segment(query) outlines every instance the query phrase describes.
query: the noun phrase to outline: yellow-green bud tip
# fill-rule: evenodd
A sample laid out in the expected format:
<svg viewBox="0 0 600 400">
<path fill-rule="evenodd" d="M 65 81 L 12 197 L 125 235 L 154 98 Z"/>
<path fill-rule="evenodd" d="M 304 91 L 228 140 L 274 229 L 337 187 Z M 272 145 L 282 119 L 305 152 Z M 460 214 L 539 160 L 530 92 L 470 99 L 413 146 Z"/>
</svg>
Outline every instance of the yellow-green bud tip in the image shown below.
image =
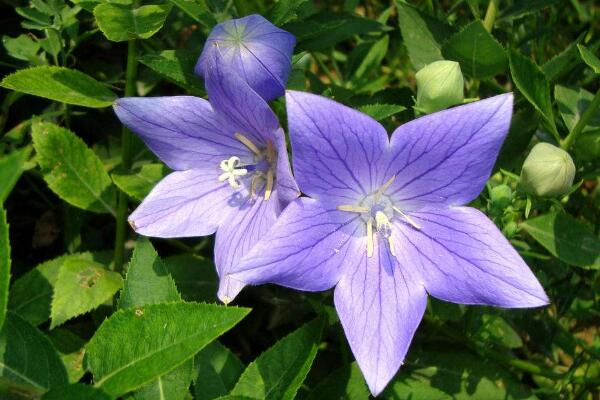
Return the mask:
<svg viewBox="0 0 600 400">
<path fill-rule="evenodd" d="M 520 180 L 520 185 L 527 193 L 541 197 L 552 197 L 559 196 L 568 192 L 573 183 L 576 168 L 570 155 L 565 151 L 557 147 L 547 143 L 538 143 L 533 148 L 523 164 Z"/>
</svg>

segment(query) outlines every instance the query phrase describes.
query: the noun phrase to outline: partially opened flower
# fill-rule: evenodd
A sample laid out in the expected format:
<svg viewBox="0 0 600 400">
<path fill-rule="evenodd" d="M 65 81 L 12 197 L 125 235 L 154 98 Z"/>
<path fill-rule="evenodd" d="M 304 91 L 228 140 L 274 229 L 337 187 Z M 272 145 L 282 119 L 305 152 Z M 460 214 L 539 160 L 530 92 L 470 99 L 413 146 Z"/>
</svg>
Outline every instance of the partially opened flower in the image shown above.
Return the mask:
<svg viewBox="0 0 600 400">
<path fill-rule="evenodd" d="M 384 128 L 370 117 L 320 96 L 297 92 L 287 92 L 287 107 L 295 175 L 300 188 L 307 195 L 290 203 L 270 232 L 235 267 L 231 277 L 251 284 L 274 283 L 301 290 L 318 291 L 335 287 L 334 302 L 351 348 L 373 394 L 380 393 L 400 367 L 426 307 L 427 293 L 442 300 L 467 304 L 481 304 L 505 307 L 535 307 L 547 304 L 548 300 L 541 286 L 523 260 L 490 220 L 476 209 L 463 206 L 478 195 L 488 178 L 511 119 L 512 95 L 506 94 L 423 117 L 399 127 L 389 140 Z"/>
<path fill-rule="evenodd" d="M 215 26 L 207 39 L 205 46 L 194 71 L 199 75 L 205 77 L 207 65 L 213 52 L 218 51 L 223 58 L 223 62 L 230 66 L 233 72 L 238 74 L 260 95 L 267 101 L 283 95 L 291 69 L 291 58 L 296 38 L 290 33 L 276 27 L 260 15 L 251 15 L 246 17 L 226 21 Z"/>
<path fill-rule="evenodd" d="M 188 96 L 147 98 L 125 98 L 117 100 L 114 110 L 122 122 L 140 136 L 152 151 L 174 171 L 158 184 L 129 218 L 132 227 L 140 234 L 163 238 L 204 236 L 216 232 L 215 261 L 220 278 L 219 298 L 226 303 L 235 297 L 243 285 L 226 277 L 228 271 L 264 234 L 272 225 L 284 206 L 299 195 L 297 186 L 291 174 L 284 135 L 276 117 L 265 101 L 219 59 L 218 53 L 213 53 L 206 69 L 206 85 L 210 101 Z"/>
</svg>

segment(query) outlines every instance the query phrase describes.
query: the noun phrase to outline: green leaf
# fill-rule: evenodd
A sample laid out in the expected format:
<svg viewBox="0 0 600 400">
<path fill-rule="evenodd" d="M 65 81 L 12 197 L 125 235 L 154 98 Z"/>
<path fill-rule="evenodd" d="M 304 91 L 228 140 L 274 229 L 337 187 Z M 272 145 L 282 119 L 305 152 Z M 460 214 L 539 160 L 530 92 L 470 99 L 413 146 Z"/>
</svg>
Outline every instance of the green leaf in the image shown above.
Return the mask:
<svg viewBox="0 0 600 400">
<path fill-rule="evenodd" d="M 8 308 L 35 326 L 42 324 L 50 318 L 51 305 L 53 292 L 60 269 L 66 260 L 77 259 L 88 261 L 94 260 L 92 253 L 78 253 L 76 254 L 62 256 L 45 262 L 39 265 L 22 276 L 14 282 L 11 288 L 9 296 Z"/>
<path fill-rule="evenodd" d="M 267 19 L 271 21 L 275 26 L 280 26 L 297 19 L 299 9 L 307 3 L 307 0 L 278 0 L 275 4 L 267 13 Z"/>
<path fill-rule="evenodd" d="M 503 318 L 499 315 L 489 314 L 483 314 L 480 321 L 478 321 L 478 326 L 474 333 L 474 337 L 481 341 L 486 343 L 491 342 L 496 342 L 508 348 L 519 348 L 523 346 L 521 338 L 511 325 Z"/>
<path fill-rule="evenodd" d="M 167 167 L 162 164 L 146 164 L 141 167 L 139 171 L 132 173 L 116 173 L 111 174 L 111 178 L 117 187 L 131 197 L 140 201 L 144 199 L 158 182 L 168 174 L 169 170 Z"/>
<path fill-rule="evenodd" d="M 400 28 L 404 44 L 407 48 L 410 59 L 415 69 L 418 70 L 435 61 L 443 60 L 441 43 L 449 37 L 452 33 L 452 28 L 445 24 L 445 23 L 422 14 L 415 8 L 397 0 L 396 3 Z"/>
<path fill-rule="evenodd" d="M 84 346 L 86 342 L 81 338 L 69 330 L 62 328 L 56 328 L 49 332 L 48 334 L 58 352 L 67 372 L 69 378 L 69 382 L 73 383 L 79 381 L 85 373 L 82 363 L 85 351 Z"/>
<path fill-rule="evenodd" d="M 558 213 L 547 214 L 525 221 L 521 226 L 539 243 L 553 255 L 568 264 L 581 267 L 588 269 L 596 269 L 600 268 L 600 240 L 581 222 L 566 214 Z"/>
<path fill-rule="evenodd" d="M 378 40 L 371 43 L 362 43 L 368 45 L 368 51 L 361 58 L 360 62 L 354 72 L 354 80 L 358 81 L 362 78 L 366 78 L 370 72 L 377 70 L 388 51 L 389 39 L 389 35 L 385 35 Z"/>
<path fill-rule="evenodd" d="M 583 113 L 588 107 L 594 98 L 593 94 L 582 88 L 574 89 L 559 85 L 556 85 L 554 93 L 558 108 L 562 118 L 569 131 L 573 130 Z M 600 130 L 600 112 L 597 112 L 588 122 L 582 131 Z"/>
<path fill-rule="evenodd" d="M 194 73 L 194 69 L 198 55 L 182 49 L 176 50 L 167 50 L 154 54 L 146 54 L 139 61 L 157 73 L 161 76 L 193 94 L 200 96 L 204 96 L 205 92 L 202 80 Z"/>
<path fill-rule="evenodd" d="M 314 360 L 320 343 L 321 333 L 325 323 L 325 319 L 321 317 L 307 324 L 280 340 L 273 346 L 266 351 L 247 367 L 232 391 L 230 395 L 243 396 L 254 399 L 269 399 L 278 400 L 293 399 L 306 376 Z"/>
<path fill-rule="evenodd" d="M 33 143 L 37 153 L 39 163 L 45 173 L 44 178 L 52 190 L 65 201 L 77 207 L 90 211 L 102 213 L 107 212 L 114 214 L 112 206 L 115 201 L 115 189 L 100 159 L 83 141 L 70 131 L 53 124 L 40 122 L 33 125 L 32 129 Z"/>
<path fill-rule="evenodd" d="M 395 104 L 368 104 L 360 107 L 357 109 L 360 111 L 367 114 L 376 120 L 381 121 L 407 109 L 404 106 Z"/>
<path fill-rule="evenodd" d="M 357 400 L 369 399 L 369 392 L 362 374 L 356 362 L 354 362 L 337 370 L 330 374 L 313 389 L 311 390 L 307 400 L 332 399 Z"/>
<path fill-rule="evenodd" d="M 130 262 L 123 288 L 119 300 L 119 308 L 127 308 L 172 301 L 180 301 L 181 297 L 178 291 L 174 281 L 149 240 L 144 237 L 140 237 L 137 242 L 132 258 Z"/>
<path fill-rule="evenodd" d="M 217 22 L 207 5 L 205 0 L 170 0 L 173 4 L 185 12 L 196 21 L 201 24 L 210 29 L 215 26 Z"/>
<path fill-rule="evenodd" d="M 29 155 L 30 151 L 26 149 L 19 151 L 15 151 L 4 157 L 0 158 L 0 181 L 2 184 L 0 187 L 0 205 L 3 204 L 6 199 L 17 182 L 23 171 L 23 166 Z"/>
<path fill-rule="evenodd" d="M 544 63 L 541 68 L 547 80 L 551 82 L 558 80 L 562 75 L 569 72 L 579 62 L 578 51 L 575 43 L 571 43 L 567 48 Z"/>
<path fill-rule="evenodd" d="M 535 399 L 531 392 L 506 370 L 484 358 L 473 355 L 465 350 L 461 351 L 457 349 L 449 350 L 447 345 L 439 348 L 433 348 L 429 346 L 428 350 L 419 352 L 413 360 L 408 360 L 406 365 L 414 369 L 410 372 L 402 369 L 383 394 L 381 398 L 456 400 L 482 400 L 495 399 L 514 400 Z"/>
<path fill-rule="evenodd" d="M 192 357 L 210 342 L 234 326 L 248 313 L 250 309 L 205 304 L 187 303 L 171 303 L 150 305 L 133 309 L 120 310 L 104 321 L 87 346 L 85 362 L 94 376 L 96 384 L 109 394 L 116 397 L 135 389 L 171 371 Z M 122 338 L 130 338 L 135 341 L 135 346 L 128 340 Z"/>
<path fill-rule="evenodd" d="M 340 42 L 353 37 L 353 36 L 375 31 L 381 30 L 383 25 L 373 20 L 345 13 L 338 13 L 322 12 L 306 20 L 293 22 L 285 25 L 284 29 L 295 35 L 297 39 L 296 52 L 304 50 L 313 51 L 327 49 Z"/>
<path fill-rule="evenodd" d="M 11 261 L 10 254 L 11 250 L 10 246 L 8 225 L 6 217 L 6 211 L 0 206 L 0 328 L 2 327 L 6 316 L 9 290 L 10 274 Z"/>
<path fill-rule="evenodd" d="M 118 42 L 133 39 L 148 39 L 161 29 L 171 9 L 171 4 L 147 5 L 132 9 L 128 6 L 107 3 L 103 3 L 95 7 L 93 12 L 100 29 L 109 40 Z"/>
<path fill-rule="evenodd" d="M 582 45 L 577 45 L 581 58 L 595 73 L 600 74 L 600 59 L 593 53 L 589 49 Z"/>
<path fill-rule="evenodd" d="M 218 287 L 218 279 L 215 266 L 212 260 L 189 254 L 180 254 L 166 258 L 164 262 L 169 272 L 175 281 L 176 285 L 184 300 L 189 301 L 195 301 L 214 302 Z"/>
<path fill-rule="evenodd" d="M 194 358 L 188 360 L 181 365 L 170 372 L 157 378 L 156 380 L 142 387 L 134 392 L 131 396 L 132 399 L 139 400 L 183 400 L 188 398 L 189 392 L 189 387 L 192 381 L 194 373 Z"/>
<path fill-rule="evenodd" d="M 91 386 L 79 383 L 75 383 L 71 385 L 53 389 L 46 393 L 42 398 L 42 400 L 111 400 L 111 397 L 102 391 Z"/>
<path fill-rule="evenodd" d="M 29 62 L 33 64 L 39 64 L 41 61 L 37 54 L 38 54 L 41 45 L 29 36 L 30 35 L 22 34 L 17 37 L 13 38 L 6 36 L 2 36 L 2 42 L 8 54 L 13 58 Z"/>
<path fill-rule="evenodd" d="M 484 27 L 480 20 L 476 20 L 454 35 L 442 46 L 442 53 L 446 59 L 459 62 L 463 72 L 472 77 L 479 79 L 483 79 L 492 77 L 504 71 L 507 66 L 507 57 L 504 49 Z"/>
<path fill-rule="evenodd" d="M 215 340 L 195 356 L 195 363 L 197 367 L 197 375 L 194 382 L 196 400 L 211 400 L 226 395 L 232 390 L 245 368 L 244 364 L 239 360 L 237 356 L 219 342 Z"/>
<path fill-rule="evenodd" d="M 20 70 L 8 75 L 0 82 L 0 86 L 16 91 L 53 100 L 64 103 L 94 108 L 110 107 L 117 96 L 104 85 L 83 72 L 62 67 L 50 66 L 40 66 Z"/>
<path fill-rule="evenodd" d="M 37 389 L 48 389 L 68 384 L 67 374 L 58 354 L 48 339 L 33 326 L 13 313 L 9 313 L 0 334 L 0 377 L 7 379 L 21 385 L 30 386 Z"/>
<path fill-rule="evenodd" d="M 540 68 L 528 58 L 522 55 L 512 48 L 509 53 L 510 68 L 512 77 L 515 84 L 524 97 L 530 102 L 546 121 L 553 133 L 557 134 L 550 94 L 549 84 Z"/>
<path fill-rule="evenodd" d="M 51 329 L 70 319 L 90 311 L 96 308 L 110 299 L 121 287 L 123 282 L 119 273 L 108 271 L 102 264 L 78 259 L 70 259 L 65 261 L 59 272 L 54 289 L 51 310 Z"/>
</svg>

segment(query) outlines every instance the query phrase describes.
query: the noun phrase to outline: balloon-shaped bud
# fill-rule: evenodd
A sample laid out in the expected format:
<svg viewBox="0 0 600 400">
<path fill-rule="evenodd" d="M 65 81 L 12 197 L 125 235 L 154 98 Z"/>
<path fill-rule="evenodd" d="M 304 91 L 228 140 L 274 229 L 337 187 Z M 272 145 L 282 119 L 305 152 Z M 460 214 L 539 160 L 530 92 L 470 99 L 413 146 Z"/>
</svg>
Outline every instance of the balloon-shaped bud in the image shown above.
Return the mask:
<svg viewBox="0 0 600 400">
<path fill-rule="evenodd" d="M 232 19 L 216 25 L 210 33 L 195 68 L 195 73 L 203 77 L 210 52 L 219 51 L 223 62 L 246 81 L 257 93 L 267 101 L 283 95 L 291 69 L 291 59 L 296 38 L 290 33 L 276 27 L 260 15 L 252 15 L 237 19 Z"/>
<path fill-rule="evenodd" d="M 502 184 L 491 189 L 490 194 L 490 198 L 493 208 L 501 210 L 509 206 L 512 202 L 512 190 L 508 185 Z"/>
<path fill-rule="evenodd" d="M 569 191 L 573 183 L 576 168 L 570 155 L 565 151 L 557 147 L 547 143 L 539 143 L 535 145 L 526 159 L 523 166 L 520 179 L 520 185 L 527 193 L 542 197 L 550 197 L 562 195 Z"/>
<path fill-rule="evenodd" d="M 464 82 L 459 63 L 452 61 L 436 61 L 426 66 L 417 72 L 415 76 L 417 83 L 417 99 L 415 107 L 418 110 L 425 113 L 432 113 L 463 102 L 464 96 Z"/>
</svg>

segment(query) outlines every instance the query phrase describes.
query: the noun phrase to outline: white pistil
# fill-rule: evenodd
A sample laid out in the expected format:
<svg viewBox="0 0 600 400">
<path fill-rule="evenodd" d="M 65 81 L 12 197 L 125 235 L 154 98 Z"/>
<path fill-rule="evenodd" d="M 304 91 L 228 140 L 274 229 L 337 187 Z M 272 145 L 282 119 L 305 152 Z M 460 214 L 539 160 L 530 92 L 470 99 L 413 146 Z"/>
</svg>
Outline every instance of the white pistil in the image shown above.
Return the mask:
<svg viewBox="0 0 600 400">
<path fill-rule="evenodd" d="M 400 214 L 407 222 L 415 228 L 417 229 L 421 229 L 422 227 L 418 224 L 408 215 L 403 212 L 399 209 L 397 207 L 393 206 L 393 210 Z"/>
<path fill-rule="evenodd" d="M 239 133 L 234 133 L 234 137 L 243 144 L 256 155 L 259 156 L 261 155 L 261 152 L 259 148 L 251 141 L 245 136 Z"/>
<path fill-rule="evenodd" d="M 373 222 L 370 218 L 367 222 L 367 254 L 368 258 L 373 256 L 374 248 L 373 226 Z"/>
<path fill-rule="evenodd" d="M 378 211 L 375 216 L 376 228 L 378 232 L 382 233 L 387 240 L 389 244 L 390 253 L 394 256 L 396 255 L 395 252 L 392 239 L 391 226 L 390 222 L 386 214 L 382 211 Z"/>
<path fill-rule="evenodd" d="M 220 166 L 221 170 L 224 171 L 218 178 L 219 181 L 223 182 L 227 180 L 230 186 L 234 188 L 239 188 L 240 186 L 236 179 L 247 174 L 249 172 L 243 168 L 237 169 L 241 160 L 237 157 L 233 156 L 226 160 L 221 161 Z"/>
<path fill-rule="evenodd" d="M 272 192 L 274 181 L 274 176 L 272 168 L 267 169 L 267 180 L 266 185 L 264 199 L 268 201 L 270 197 Z"/>
</svg>

